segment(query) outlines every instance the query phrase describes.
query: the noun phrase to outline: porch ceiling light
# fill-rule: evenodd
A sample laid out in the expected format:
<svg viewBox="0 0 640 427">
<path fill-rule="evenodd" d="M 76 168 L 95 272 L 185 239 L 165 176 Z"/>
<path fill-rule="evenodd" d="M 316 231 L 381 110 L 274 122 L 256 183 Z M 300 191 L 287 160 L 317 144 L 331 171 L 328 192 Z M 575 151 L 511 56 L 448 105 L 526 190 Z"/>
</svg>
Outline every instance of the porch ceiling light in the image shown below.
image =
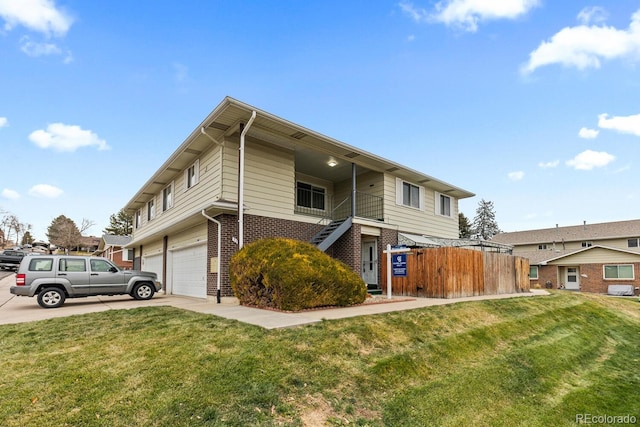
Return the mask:
<svg viewBox="0 0 640 427">
<path fill-rule="evenodd" d="M 327 163 L 328 166 L 331 167 L 335 167 L 338 163 L 334 158 L 330 158 Z"/>
</svg>

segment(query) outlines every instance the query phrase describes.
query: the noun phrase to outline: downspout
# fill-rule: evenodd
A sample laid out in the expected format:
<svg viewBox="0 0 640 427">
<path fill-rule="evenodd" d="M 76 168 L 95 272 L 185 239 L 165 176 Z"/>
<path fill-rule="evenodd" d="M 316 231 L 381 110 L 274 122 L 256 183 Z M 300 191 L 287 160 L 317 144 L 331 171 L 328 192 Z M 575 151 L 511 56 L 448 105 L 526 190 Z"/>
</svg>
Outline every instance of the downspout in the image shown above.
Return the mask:
<svg viewBox="0 0 640 427">
<path fill-rule="evenodd" d="M 256 111 L 254 110 L 247 124 L 243 126 L 240 138 L 239 157 L 238 202 L 238 248 L 243 249 L 244 223 L 244 176 L 245 160 L 244 156 L 245 144 L 245 136 L 256 117 Z"/>
<path fill-rule="evenodd" d="M 221 301 L 221 255 L 220 257 L 221 251 L 221 223 L 217 220 L 212 217 L 208 216 L 204 209 L 200 212 L 203 216 L 217 225 L 217 286 L 217 303 L 219 304 Z"/>
<path fill-rule="evenodd" d="M 356 194 L 357 196 L 356 187 L 356 164 L 352 162 L 352 188 L 351 209 L 351 216 L 354 217 L 356 216 Z"/>
</svg>

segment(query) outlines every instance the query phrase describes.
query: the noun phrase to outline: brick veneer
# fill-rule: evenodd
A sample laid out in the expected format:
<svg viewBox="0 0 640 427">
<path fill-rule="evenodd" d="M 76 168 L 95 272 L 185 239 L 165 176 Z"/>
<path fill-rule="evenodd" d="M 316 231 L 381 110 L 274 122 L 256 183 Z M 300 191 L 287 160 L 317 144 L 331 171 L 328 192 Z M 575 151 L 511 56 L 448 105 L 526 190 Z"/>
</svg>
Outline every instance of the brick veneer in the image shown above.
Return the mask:
<svg viewBox="0 0 640 427">
<path fill-rule="evenodd" d="M 608 285 L 619 284 L 630 284 L 636 287 L 640 287 L 640 263 L 632 263 L 634 267 L 634 279 L 603 279 L 603 269 L 605 264 L 599 263 L 593 264 L 582 264 L 578 266 L 580 275 L 580 290 L 585 292 L 596 293 L 608 293 Z M 537 286 L 544 288 L 547 281 L 552 282 L 552 289 L 558 289 L 560 284 L 558 283 L 559 267 L 555 265 L 549 265 L 545 266 L 539 266 L 538 271 L 539 280 L 531 280 L 531 287 L 533 288 Z M 637 296 L 640 292 L 636 290 L 635 293 Z M 630 263 L 620 263 L 624 265 Z"/>
<path fill-rule="evenodd" d="M 323 227 L 317 224 L 251 215 L 244 215 L 244 227 L 245 233 L 244 240 L 245 244 L 267 237 L 285 237 L 304 241 L 308 241 Z M 228 270 L 230 258 L 237 250 L 237 244 L 232 240 L 238 236 L 238 219 L 236 215 L 223 214 L 214 218 L 222 224 L 221 273 L 221 296 L 234 296 L 230 284 Z M 217 240 L 217 225 L 209 220 L 208 227 L 208 260 L 218 255 Z M 216 295 L 217 289 L 217 273 L 207 272 L 207 295 Z"/>
<path fill-rule="evenodd" d="M 251 215 L 244 215 L 245 244 L 267 237 L 283 237 L 301 240 L 308 242 L 323 227 L 317 224 Z M 236 215 L 222 214 L 214 218 L 222 224 L 221 277 L 221 296 L 233 296 L 229 278 L 228 269 L 230 258 L 237 250 L 237 244 L 232 241 L 238 236 L 238 222 Z M 327 254 L 345 263 L 360 275 L 361 267 L 361 227 L 358 223 L 354 225 L 327 250 Z M 217 225 L 209 220 L 208 227 L 208 260 L 218 255 L 217 240 Z M 397 231 L 393 230 L 383 229 L 381 236 L 377 238 L 379 254 L 377 259 L 382 260 L 382 252 L 386 244 L 397 244 Z M 207 295 L 216 295 L 217 289 L 217 273 L 207 272 Z M 382 262 L 378 262 L 380 271 L 382 267 Z"/>
</svg>

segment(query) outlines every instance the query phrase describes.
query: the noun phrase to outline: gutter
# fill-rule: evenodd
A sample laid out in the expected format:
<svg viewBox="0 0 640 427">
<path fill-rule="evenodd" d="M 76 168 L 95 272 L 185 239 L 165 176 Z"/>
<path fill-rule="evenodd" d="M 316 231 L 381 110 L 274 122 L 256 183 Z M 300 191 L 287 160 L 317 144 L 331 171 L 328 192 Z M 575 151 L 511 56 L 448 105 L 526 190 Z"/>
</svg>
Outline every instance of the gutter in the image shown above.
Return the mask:
<svg viewBox="0 0 640 427">
<path fill-rule="evenodd" d="M 244 226 L 244 179 L 245 157 L 244 153 L 245 149 L 245 136 L 256 117 L 256 112 L 254 109 L 248 122 L 245 126 L 241 126 L 242 130 L 240 138 L 239 157 L 239 167 L 238 190 L 238 225 L 239 223 L 238 232 L 239 233 L 238 240 L 238 246 L 241 250 L 243 246 Z"/>
<path fill-rule="evenodd" d="M 221 249 L 221 237 L 222 233 L 221 228 L 221 223 L 217 220 L 207 215 L 204 209 L 201 212 L 202 215 L 210 221 L 213 222 L 217 225 L 217 252 L 218 250 L 217 259 L 217 291 L 216 295 L 217 303 L 220 304 L 221 300 L 221 259 L 220 255 Z"/>
</svg>

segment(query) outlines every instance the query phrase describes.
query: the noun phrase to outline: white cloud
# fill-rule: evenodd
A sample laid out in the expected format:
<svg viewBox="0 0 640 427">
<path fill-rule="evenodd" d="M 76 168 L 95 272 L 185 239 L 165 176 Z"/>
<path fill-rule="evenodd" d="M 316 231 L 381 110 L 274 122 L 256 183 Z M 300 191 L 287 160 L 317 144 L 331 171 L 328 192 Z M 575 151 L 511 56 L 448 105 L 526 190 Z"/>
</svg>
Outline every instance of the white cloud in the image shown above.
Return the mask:
<svg viewBox="0 0 640 427">
<path fill-rule="evenodd" d="M 63 190 L 51 185 L 45 184 L 39 184 L 34 186 L 28 191 L 29 195 L 36 197 L 47 198 L 56 198 L 63 194 Z"/>
<path fill-rule="evenodd" d="M 6 189 L 3 189 L 1 193 L 0 193 L 3 198 L 13 200 L 20 198 L 20 194 L 17 191 L 5 188 Z"/>
<path fill-rule="evenodd" d="M 61 49 L 56 45 L 52 43 L 44 42 L 35 42 L 31 40 L 28 36 L 21 37 L 20 44 L 21 44 L 20 49 L 27 55 L 32 57 L 36 57 L 46 55 L 57 55 L 62 53 Z"/>
<path fill-rule="evenodd" d="M 580 23 L 584 25 L 587 25 L 591 23 L 598 23 L 606 21 L 608 15 L 605 9 L 601 7 L 595 6 L 590 7 L 585 7 L 578 13 L 577 18 Z"/>
<path fill-rule="evenodd" d="M 0 128 L 2 128 L 8 126 L 8 119 L 5 117 L 0 117 Z"/>
<path fill-rule="evenodd" d="M 640 11 L 636 11 L 632 16 L 631 24 L 627 30 L 619 30 L 613 27 L 593 25 L 589 26 L 585 24 L 574 27 L 567 27 L 552 36 L 550 40 L 542 42 L 529 56 L 529 60 L 521 69 L 522 74 L 528 74 L 540 67 L 553 64 L 560 64 L 566 67 L 575 67 L 581 70 L 588 68 L 600 68 L 602 59 L 606 60 L 618 58 L 626 58 L 635 59 L 640 52 Z M 594 20 L 593 15 L 580 17 L 581 20 Z"/>
<path fill-rule="evenodd" d="M 81 147 L 92 146 L 96 146 L 100 150 L 106 150 L 110 148 L 105 141 L 101 139 L 94 133 L 88 130 L 84 130 L 75 125 L 66 125 L 62 123 L 53 123 L 48 126 L 46 130 L 38 130 L 33 132 L 29 135 L 29 139 L 41 148 L 52 148 L 58 151 L 72 152 Z"/>
<path fill-rule="evenodd" d="M 539 0 L 442 0 L 435 4 L 435 10 L 432 14 L 424 9 L 414 7 L 412 3 L 406 2 L 400 2 L 400 8 L 416 22 L 426 21 L 438 22 L 470 32 L 476 32 L 480 22 L 503 19 L 515 19 L 527 13 L 539 4 Z"/>
<path fill-rule="evenodd" d="M 567 161 L 565 165 L 572 167 L 577 170 L 591 170 L 598 167 L 603 167 L 615 160 L 615 156 L 605 152 L 598 152 L 590 150 L 586 150 L 572 159 Z"/>
<path fill-rule="evenodd" d="M 0 0 L 0 16 L 5 22 L 4 29 L 9 31 L 19 25 L 40 33 L 48 37 L 53 35 L 58 36 L 64 36 L 67 32 L 74 20 L 66 13 L 55 5 L 55 0 Z"/>
<path fill-rule="evenodd" d="M 513 181 L 518 181 L 522 180 L 525 174 L 523 171 L 516 171 L 508 173 L 508 178 Z"/>
<path fill-rule="evenodd" d="M 541 168 L 545 169 L 550 168 L 554 168 L 558 166 L 559 164 L 559 160 L 555 160 L 553 161 L 545 162 L 541 162 L 537 165 Z"/>
<path fill-rule="evenodd" d="M 598 126 L 603 129 L 607 129 L 616 131 L 620 133 L 632 134 L 636 136 L 640 136 L 640 114 L 628 116 L 612 116 L 610 119 L 607 113 L 598 115 Z"/>
<path fill-rule="evenodd" d="M 589 129 L 585 127 L 584 127 L 580 129 L 578 133 L 579 137 L 586 139 L 594 139 L 598 137 L 599 131 L 594 129 Z"/>
</svg>

